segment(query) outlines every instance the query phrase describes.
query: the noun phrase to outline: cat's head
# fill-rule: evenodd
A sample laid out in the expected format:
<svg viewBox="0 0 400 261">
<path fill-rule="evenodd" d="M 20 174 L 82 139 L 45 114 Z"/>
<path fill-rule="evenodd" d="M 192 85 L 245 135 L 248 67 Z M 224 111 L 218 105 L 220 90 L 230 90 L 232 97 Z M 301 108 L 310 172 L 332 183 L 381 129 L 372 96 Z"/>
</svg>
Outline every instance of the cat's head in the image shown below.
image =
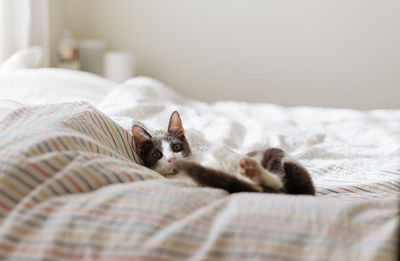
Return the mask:
<svg viewBox="0 0 400 261">
<path fill-rule="evenodd" d="M 180 159 L 191 156 L 191 150 L 188 142 L 184 135 L 184 130 L 179 113 L 175 111 L 171 115 L 167 132 L 162 132 L 156 135 L 152 136 L 143 128 L 137 124 L 132 127 L 132 134 L 134 139 L 136 151 L 140 159 L 141 164 L 163 175 L 175 174 L 174 161 Z"/>
</svg>

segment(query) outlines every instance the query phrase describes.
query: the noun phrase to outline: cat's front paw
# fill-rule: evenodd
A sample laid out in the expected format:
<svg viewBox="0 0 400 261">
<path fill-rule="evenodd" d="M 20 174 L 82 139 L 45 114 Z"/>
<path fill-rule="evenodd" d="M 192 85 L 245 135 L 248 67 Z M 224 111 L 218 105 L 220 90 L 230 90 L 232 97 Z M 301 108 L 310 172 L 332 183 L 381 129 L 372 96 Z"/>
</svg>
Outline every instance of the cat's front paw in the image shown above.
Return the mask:
<svg viewBox="0 0 400 261">
<path fill-rule="evenodd" d="M 261 171 L 260 167 L 262 168 L 259 163 L 255 160 L 248 157 L 246 157 L 239 160 L 239 170 L 240 174 L 249 178 L 252 180 L 256 179 L 261 175 Z"/>
<path fill-rule="evenodd" d="M 245 157 L 239 160 L 239 170 L 240 174 L 248 178 L 258 185 L 268 186 L 275 189 L 280 189 L 284 186 L 283 185 L 282 181 L 275 174 L 271 173 L 264 169 L 260 163 L 256 160 L 248 157 Z"/>
</svg>

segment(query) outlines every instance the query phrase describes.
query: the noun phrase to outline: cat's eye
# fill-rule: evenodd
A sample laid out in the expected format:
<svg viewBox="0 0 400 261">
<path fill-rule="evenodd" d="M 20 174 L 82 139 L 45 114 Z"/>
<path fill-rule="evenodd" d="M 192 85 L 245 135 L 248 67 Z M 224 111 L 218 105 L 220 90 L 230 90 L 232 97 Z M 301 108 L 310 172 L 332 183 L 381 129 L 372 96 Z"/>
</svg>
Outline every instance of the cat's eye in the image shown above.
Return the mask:
<svg viewBox="0 0 400 261">
<path fill-rule="evenodd" d="M 155 152 L 151 155 L 156 159 L 160 159 L 162 157 L 162 153 L 158 151 L 156 152 Z"/>
<path fill-rule="evenodd" d="M 173 150 L 174 152 L 178 152 L 182 150 L 182 149 L 181 145 L 177 144 L 174 144 L 173 146 Z"/>
</svg>

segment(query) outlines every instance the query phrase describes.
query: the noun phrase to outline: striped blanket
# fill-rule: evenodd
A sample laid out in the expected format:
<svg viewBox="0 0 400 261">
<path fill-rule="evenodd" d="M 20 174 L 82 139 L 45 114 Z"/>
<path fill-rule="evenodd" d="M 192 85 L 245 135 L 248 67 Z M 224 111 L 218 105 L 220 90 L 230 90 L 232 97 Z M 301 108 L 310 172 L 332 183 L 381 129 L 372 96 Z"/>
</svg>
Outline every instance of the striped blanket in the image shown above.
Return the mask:
<svg viewBox="0 0 400 261">
<path fill-rule="evenodd" d="M 200 187 L 189 180 L 167 179 L 152 171 L 137 165 L 132 147 L 132 138 L 124 125 L 127 116 L 155 126 L 165 124 L 155 116 L 161 107 L 167 111 L 178 106 L 183 112 L 184 125 L 194 107 L 201 107 L 203 111 L 212 109 L 203 104 L 185 104 L 174 101 L 171 106 L 156 101 L 145 110 L 145 104 L 135 103 L 134 107 L 111 111 L 111 107 L 103 106 L 104 113 L 84 102 L 28 107 L 15 110 L 0 122 L 0 260 L 384 260 L 395 260 L 399 211 L 399 164 L 395 161 L 396 149 L 388 138 L 382 146 L 394 149 L 376 159 L 366 147 L 364 158 L 343 157 L 343 164 L 328 164 L 328 155 L 316 157 L 311 153 L 324 148 L 308 144 L 309 151 L 296 141 L 302 152 L 292 150 L 293 155 L 309 168 L 318 189 L 318 197 L 243 193 L 229 196 L 224 190 Z M 207 148 L 207 128 L 204 137 L 193 132 L 190 138 L 195 149 L 203 150 Z M 187 125 L 195 127 L 195 123 L 189 120 Z M 144 111 L 145 115 L 134 115 Z"/>
</svg>

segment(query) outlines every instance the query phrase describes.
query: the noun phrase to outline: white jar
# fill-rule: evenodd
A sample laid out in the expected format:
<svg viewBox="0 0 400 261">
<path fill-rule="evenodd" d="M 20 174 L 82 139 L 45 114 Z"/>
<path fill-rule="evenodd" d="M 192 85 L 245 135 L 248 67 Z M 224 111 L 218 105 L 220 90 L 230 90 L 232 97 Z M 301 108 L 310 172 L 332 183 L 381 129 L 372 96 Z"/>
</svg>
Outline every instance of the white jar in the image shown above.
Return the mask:
<svg viewBox="0 0 400 261">
<path fill-rule="evenodd" d="M 106 43 L 104 40 L 96 39 L 91 39 L 85 40 L 80 41 L 79 48 L 79 54 L 81 65 L 82 70 L 93 73 L 99 75 L 103 75 L 103 62 L 104 54 L 106 47 Z"/>
<path fill-rule="evenodd" d="M 122 82 L 127 80 L 135 75 L 135 60 L 133 55 L 129 52 L 123 52 L 119 51 L 119 52 L 114 51 L 112 52 L 106 52 L 104 59 L 104 76 L 109 79 L 118 82 Z"/>
</svg>

